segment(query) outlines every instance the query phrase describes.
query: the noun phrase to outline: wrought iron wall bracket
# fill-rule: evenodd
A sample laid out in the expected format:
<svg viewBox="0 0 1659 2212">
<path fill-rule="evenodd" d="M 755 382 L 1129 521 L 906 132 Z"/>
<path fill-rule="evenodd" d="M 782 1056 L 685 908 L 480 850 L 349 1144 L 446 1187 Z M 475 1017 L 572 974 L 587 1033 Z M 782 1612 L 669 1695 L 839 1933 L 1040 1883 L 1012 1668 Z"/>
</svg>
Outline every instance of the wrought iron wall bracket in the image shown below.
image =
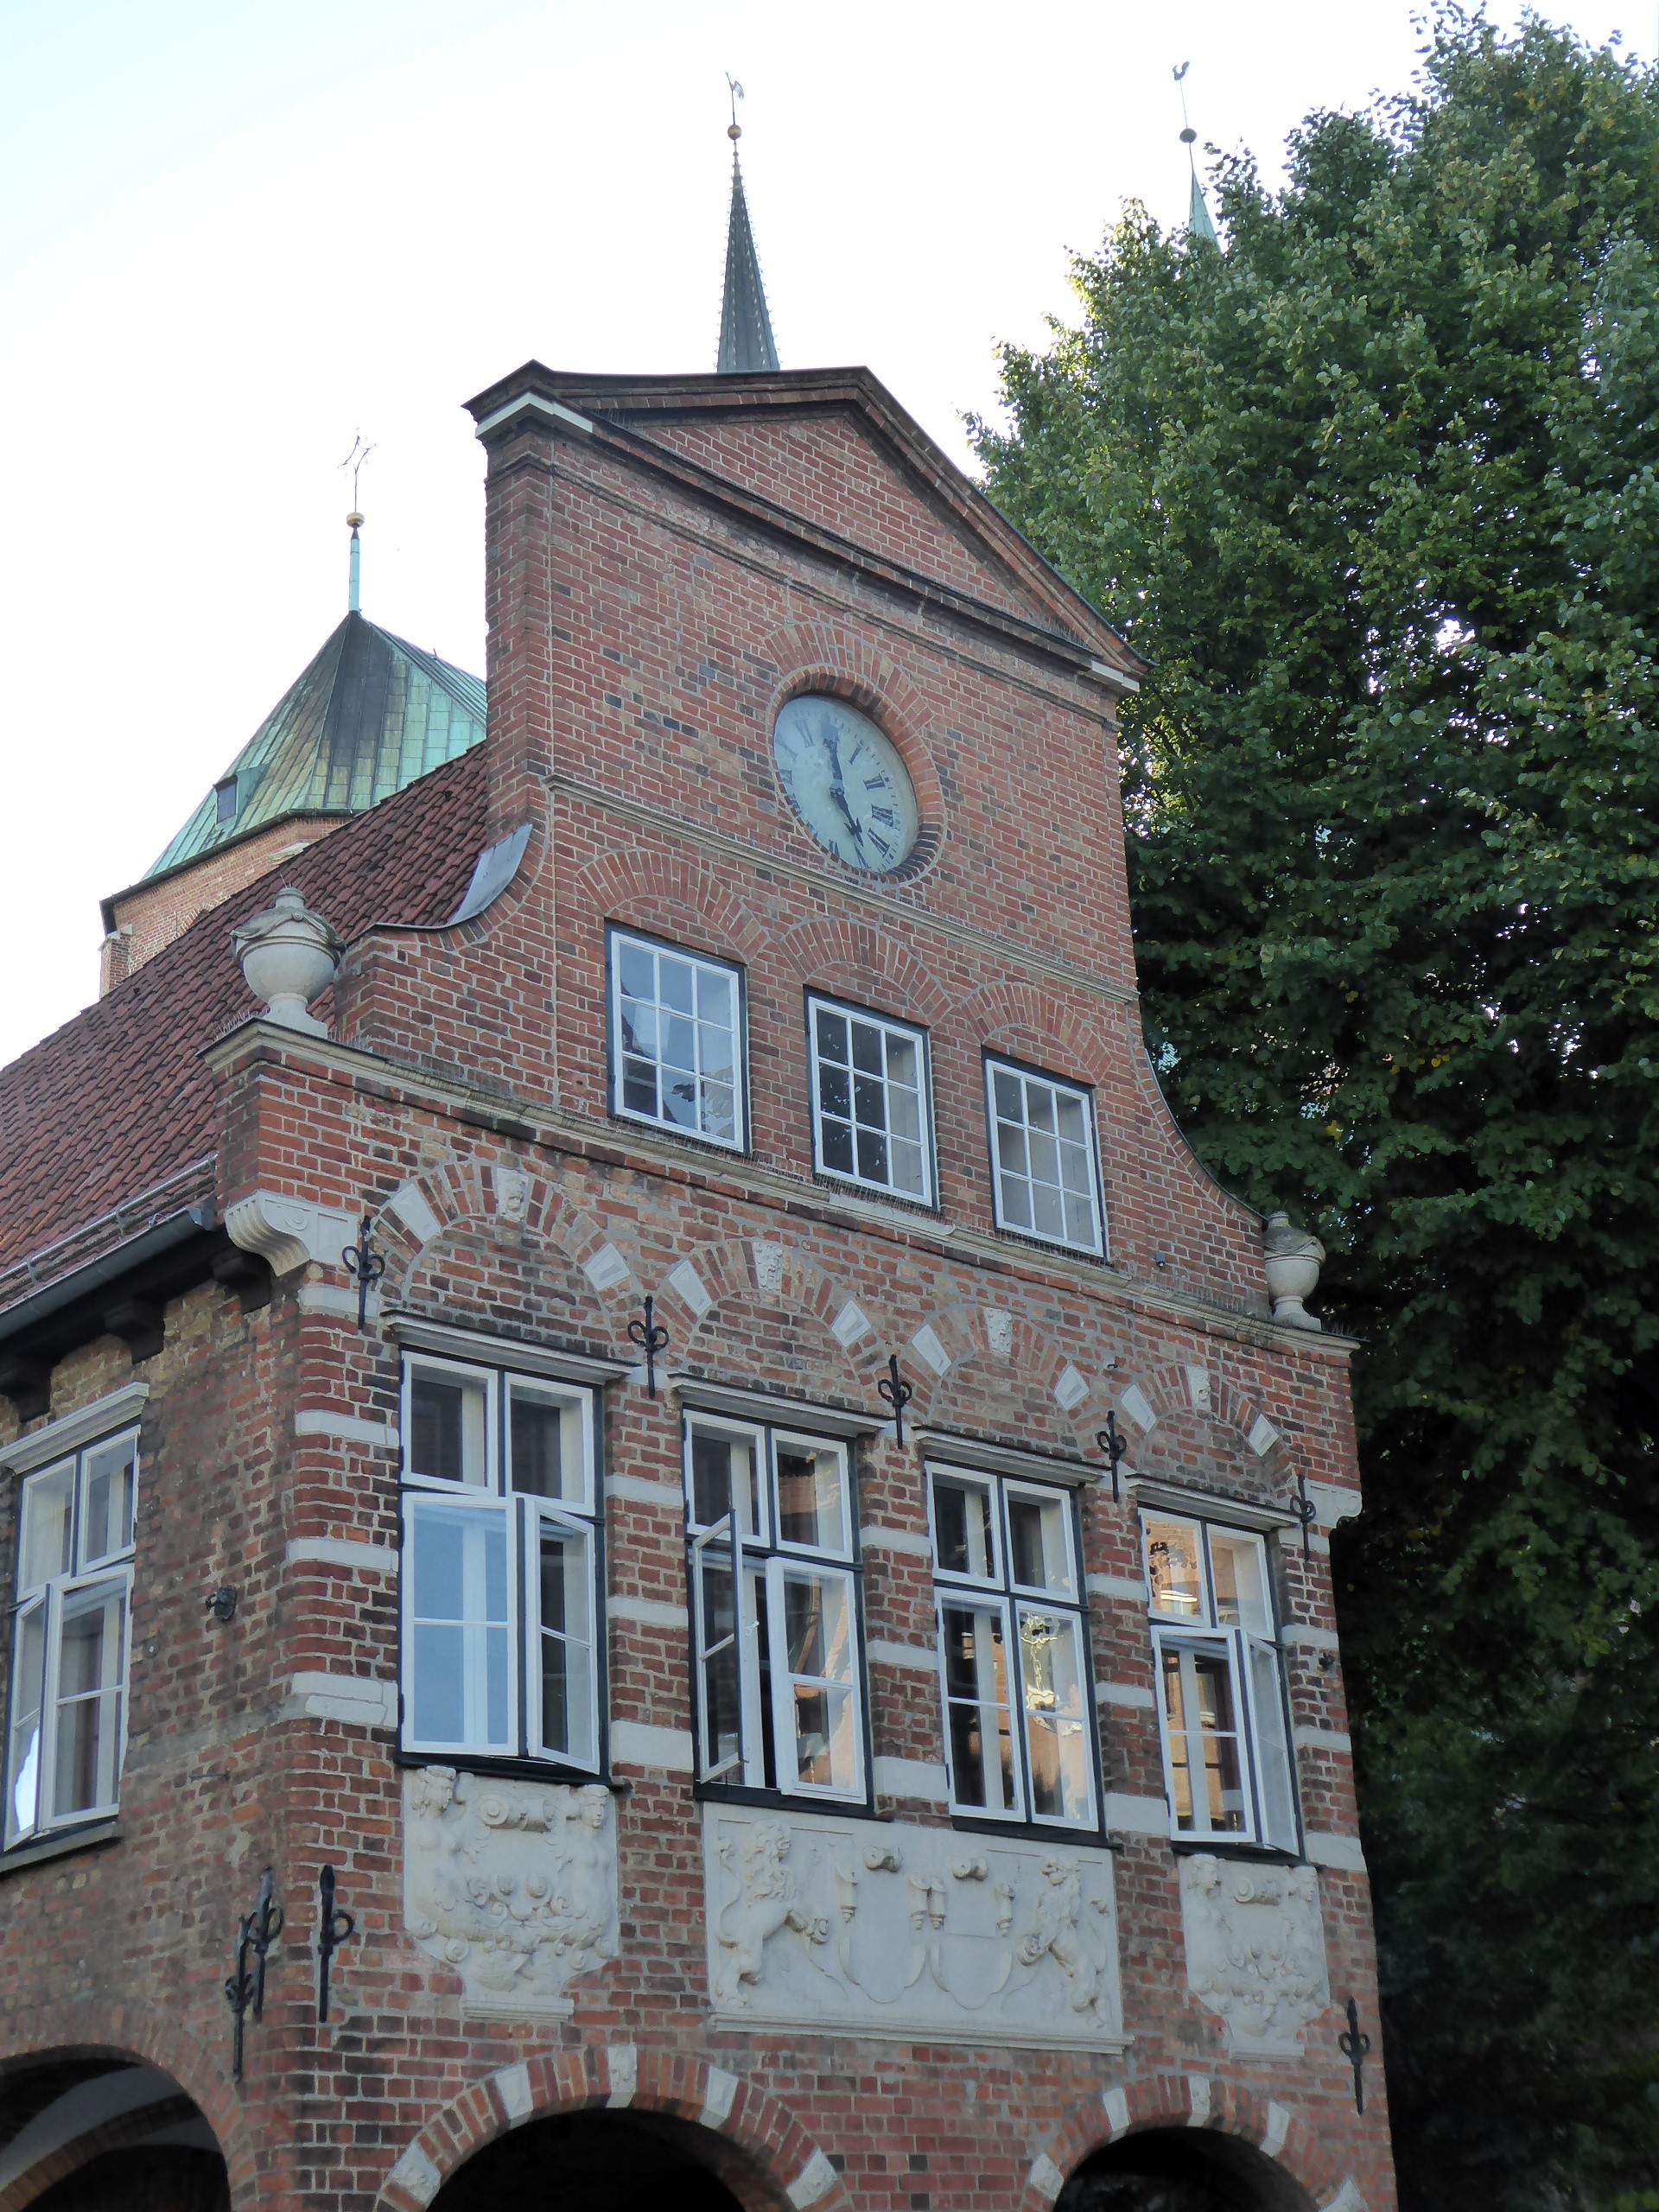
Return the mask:
<svg viewBox="0 0 1659 2212">
<path fill-rule="evenodd" d="M 355 1917 L 350 1911 L 336 1909 L 336 1878 L 333 1866 L 324 1866 L 319 1876 L 320 1909 L 318 1936 L 318 2023 L 327 2023 L 329 2014 L 331 1959 L 335 1950 L 355 1933 Z"/>
<path fill-rule="evenodd" d="M 1363 2066 L 1371 2047 L 1371 2038 L 1360 2031 L 1357 2001 L 1350 1995 L 1346 2005 L 1347 2031 L 1338 2035 L 1338 2047 L 1351 2067 L 1357 2113 L 1363 2115 L 1364 2109 Z"/>
<path fill-rule="evenodd" d="M 658 1354 L 665 1349 L 670 1340 L 669 1329 L 655 1320 L 653 1296 L 648 1295 L 643 1300 L 643 1320 L 636 1319 L 628 1324 L 628 1338 L 644 1351 L 648 1394 L 653 1399 L 657 1395 L 656 1358 Z"/>
<path fill-rule="evenodd" d="M 342 1250 L 341 1263 L 346 1272 L 356 1281 L 358 1291 L 358 1327 L 365 1332 L 367 1325 L 367 1300 L 370 1289 L 385 1275 L 387 1262 L 385 1255 L 376 1250 L 372 1241 L 372 1216 L 365 1211 L 361 1217 L 357 1243 Z"/>
<path fill-rule="evenodd" d="M 1311 1555 L 1310 1530 L 1319 1516 L 1317 1503 L 1307 1496 L 1306 1471 L 1299 1470 L 1297 1475 L 1298 1494 L 1291 1507 L 1300 1526 L 1302 1548 L 1305 1559 Z"/>
<path fill-rule="evenodd" d="M 902 1447 L 905 1442 L 904 1410 L 914 1397 L 914 1386 L 903 1380 L 900 1372 L 898 1355 L 894 1353 L 888 1357 L 887 1376 L 879 1379 L 876 1386 L 878 1393 L 892 1411 L 896 1444 Z"/>
<path fill-rule="evenodd" d="M 1128 1447 L 1117 1425 L 1115 1409 L 1109 1411 L 1105 1425 L 1096 1434 L 1097 1445 L 1109 1461 L 1114 1503 L 1122 1503 L 1120 1466 Z"/>
<path fill-rule="evenodd" d="M 234 2014 L 232 2076 L 239 2082 L 243 2075 L 245 2020 L 250 2011 L 256 2021 L 262 2018 L 264 1998 L 267 1954 L 282 1932 L 284 1923 L 283 1909 L 274 1900 L 272 1870 L 268 1866 L 263 1870 L 257 1901 L 253 1911 L 238 1916 L 235 1971 L 225 1984 L 226 1995 Z"/>
</svg>

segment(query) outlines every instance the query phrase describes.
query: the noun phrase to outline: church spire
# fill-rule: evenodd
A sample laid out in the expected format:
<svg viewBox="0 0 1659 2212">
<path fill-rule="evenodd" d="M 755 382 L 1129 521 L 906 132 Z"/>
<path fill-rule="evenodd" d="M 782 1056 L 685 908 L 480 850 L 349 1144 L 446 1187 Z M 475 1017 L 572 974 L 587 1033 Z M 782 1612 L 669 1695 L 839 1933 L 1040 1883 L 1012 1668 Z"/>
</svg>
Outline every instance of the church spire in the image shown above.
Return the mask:
<svg viewBox="0 0 1659 2212">
<path fill-rule="evenodd" d="M 1189 234 L 1219 248 L 1219 242 L 1197 173 L 1193 148 L 1198 136 L 1188 120 L 1184 86 L 1184 79 L 1191 65 L 1190 60 L 1172 70 L 1173 77 L 1180 92 L 1183 126 L 1179 137 L 1188 150 L 1191 182 L 1188 225 Z"/>
<path fill-rule="evenodd" d="M 777 371 L 779 365 L 746 200 L 737 148 L 741 131 L 735 115 L 736 100 L 742 96 L 742 86 L 728 76 L 733 111 L 728 134 L 734 147 L 734 165 L 723 300 L 716 371 L 720 373 Z"/>
</svg>

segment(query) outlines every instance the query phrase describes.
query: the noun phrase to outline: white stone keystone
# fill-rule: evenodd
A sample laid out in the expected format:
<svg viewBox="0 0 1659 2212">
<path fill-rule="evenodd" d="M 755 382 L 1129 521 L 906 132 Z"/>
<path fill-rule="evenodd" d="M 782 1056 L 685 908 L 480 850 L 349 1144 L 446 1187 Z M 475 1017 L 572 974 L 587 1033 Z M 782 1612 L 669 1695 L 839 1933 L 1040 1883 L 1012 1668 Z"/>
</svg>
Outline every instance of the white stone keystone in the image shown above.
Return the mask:
<svg viewBox="0 0 1659 2212">
<path fill-rule="evenodd" d="M 715 1300 L 692 1262 L 688 1259 L 681 1262 L 670 1272 L 666 1279 L 667 1284 L 699 1319 L 709 1311 Z"/>
<path fill-rule="evenodd" d="M 607 1242 L 600 1246 L 582 1264 L 582 1270 L 596 1291 L 604 1292 L 625 1280 L 629 1272 L 628 1262 L 613 1243 Z"/>
<path fill-rule="evenodd" d="M 439 1234 L 440 1224 L 435 1211 L 416 1183 L 411 1180 L 403 1185 L 389 1199 L 388 1205 L 420 1243 L 423 1245 Z"/>
<path fill-rule="evenodd" d="M 1063 1410 L 1070 1411 L 1089 1395 L 1090 1385 L 1074 1364 L 1068 1363 L 1063 1369 L 1053 1387 L 1053 1395 Z"/>
<path fill-rule="evenodd" d="M 849 1300 L 842 1307 L 831 1325 L 831 1332 L 844 1348 L 849 1348 L 868 1332 L 871 1325 L 867 1316 L 855 1302 Z"/>
<path fill-rule="evenodd" d="M 943 1376 L 951 1364 L 950 1356 L 930 1325 L 925 1324 L 911 1338 L 912 1345 L 920 1357 L 937 1375 Z"/>
</svg>

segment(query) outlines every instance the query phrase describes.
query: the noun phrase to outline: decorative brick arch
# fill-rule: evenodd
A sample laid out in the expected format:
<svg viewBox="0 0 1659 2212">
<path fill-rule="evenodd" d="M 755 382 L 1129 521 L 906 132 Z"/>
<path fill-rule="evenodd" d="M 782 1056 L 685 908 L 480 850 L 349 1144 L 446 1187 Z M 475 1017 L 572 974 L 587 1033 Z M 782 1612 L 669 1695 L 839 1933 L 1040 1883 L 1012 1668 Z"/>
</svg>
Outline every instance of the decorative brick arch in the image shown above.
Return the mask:
<svg viewBox="0 0 1659 2212">
<path fill-rule="evenodd" d="M 964 1383 L 994 1377 L 996 1389 L 1006 1394 L 1012 1380 L 1030 1395 L 1031 1435 L 1057 1450 L 1071 1450 L 1094 1459 L 1093 1436 L 1111 1393 L 1107 1377 L 1079 1371 L 1060 1344 L 1018 1312 L 957 1302 L 932 1311 L 910 1339 L 903 1358 L 907 1378 L 927 1386 L 917 1395 L 934 1419 L 946 1418 L 964 1390 Z M 941 1375 L 916 1341 L 927 1330 L 951 1362 Z M 991 1313 L 1000 1313 L 1007 1333 L 992 1321 Z"/>
<path fill-rule="evenodd" d="M 576 875 L 563 901 L 572 912 L 588 911 L 624 925 L 666 938 L 690 949 L 751 962 L 759 957 L 769 941 L 766 929 L 730 886 L 729 880 L 708 861 L 683 854 L 631 848 L 613 849 L 588 862 Z"/>
<path fill-rule="evenodd" d="M 1196 1415 L 1227 1433 L 1230 1445 L 1246 1468 L 1260 1470 L 1263 1481 L 1274 1485 L 1283 1479 L 1286 1437 L 1279 1421 L 1274 1421 L 1255 1396 L 1207 1369 L 1202 1397 L 1195 1386 L 1194 1368 L 1180 1363 L 1166 1362 L 1148 1369 L 1120 1369 L 1114 1376 L 1116 1404 L 1129 1415 L 1130 1458 L 1133 1462 L 1136 1440 L 1143 1443 L 1155 1433 L 1156 1424 L 1149 1430 L 1134 1408 L 1136 1392 L 1160 1421 Z"/>
<path fill-rule="evenodd" d="M 474 2084 L 425 2124 L 393 2165 L 375 2201 L 374 2212 L 424 2212 L 447 2179 L 487 2143 L 533 2120 L 588 2110 L 633 2108 L 671 2116 L 706 2129 L 738 2153 L 760 2185 L 756 2198 L 772 2212 L 850 2212 L 844 2186 L 825 2155 L 784 2105 L 747 2081 L 691 2056 L 639 2050 L 632 2045 L 588 2045 L 577 2050 L 537 2053 Z"/>
<path fill-rule="evenodd" d="M 840 1373 L 852 1393 L 869 1395 L 887 1351 L 879 1318 L 858 1306 L 868 1325 L 849 1344 L 836 1333 L 836 1323 L 855 1300 L 818 1264 L 780 1236 L 728 1239 L 690 1249 L 655 1287 L 657 1302 L 671 1330 L 670 1360 L 683 1357 L 700 1332 L 718 1331 L 723 1313 L 737 1304 L 770 1303 L 823 1333 L 826 1374 Z"/>
<path fill-rule="evenodd" d="M 1061 1000 L 1036 985 L 1007 979 L 985 986 L 962 1002 L 958 1017 L 984 1048 L 1048 1069 L 1054 1074 L 1096 1085 L 1103 1084 L 1120 1068 L 1122 1050 L 1106 1023 L 1084 1007 Z"/>
<path fill-rule="evenodd" d="M 868 1005 L 873 995 L 880 1001 L 880 1010 L 906 1017 L 923 1026 L 938 1025 L 950 1016 L 951 1002 L 928 967 L 889 931 L 844 916 L 838 918 L 812 918 L 797 924 L 777 944 L 775 954 L 797 976 L 803 986 Z"/>
<path fill-rule="evenodd" d="M 200 2041 L 160 2008 L 117 2006 L 103 2013 L 71 1999 L 21 2010 L 6 2022 L 0 2046 L 0 2077 L 15 2069 L 67 2056 L 107 2056 L 148 2066 L 168 2075 L 209 2125 L 226 2164 L 232 2205 L 253 2204 L 258 2179 L 254 2146 L 222 2056 L 210 2057 Z M 97 2145 L 99 2150 L 118 2147 L 118 2122 L 95 2132 L 110 2139 Z"/>
<path fill-rule="evenodd" d="M 1037 2152 L 1017 2203 L 1017 2212 L 1050 2212 L 1067 2179 L 1091 2154 L 1132 2134 L 1155 2129 L 1211 2129 L 1249 2144 L 1298 2186 L 1318 2212 L 1365 2212 L 1363 2200 L 1346 2166 L 1327 2150 L 1307 2125 L 1278 2103 L 1230 2082 L 1199 2074 L 1169 2071 L 1109 2088 L 1074 2109 Z"/>
</svg>

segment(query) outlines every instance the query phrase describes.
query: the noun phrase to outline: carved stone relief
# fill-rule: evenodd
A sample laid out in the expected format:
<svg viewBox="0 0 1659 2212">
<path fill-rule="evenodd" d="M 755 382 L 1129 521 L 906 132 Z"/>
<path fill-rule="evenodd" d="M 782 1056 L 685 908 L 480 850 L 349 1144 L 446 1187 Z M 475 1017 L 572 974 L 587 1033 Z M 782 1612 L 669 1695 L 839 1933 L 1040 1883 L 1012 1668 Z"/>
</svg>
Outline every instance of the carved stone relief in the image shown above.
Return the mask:
<svg viewBox="0 0 1659 2212">
<path fill-rule="evenodd" d="M 1104 2052 L 1123 2049 L 1111 1854 L 1065 1842 L 969 1836 L 944 1829 L 738 1806 L 704 1805 L 709 1983 L 715 2015 L 734 2024 L 785 2024 L 1002 2044 L 1078 2046 Z"/>
<path fill-rule="evenodd" d="M 1233 2054 L 1283 2056 L 1299 2051 L 1303 2030 L 1331 2004 L 1317 1873 L 1312 1866 L 1285 1867 L 1223 1859 L 1206 1854 L 1182 1859 L 1181 1891 L 1189 1986 L 1201 2003 L 1224 2018 Z"/>
<path fill-rule="evenodd" d="M 404 1910 L 406 1928 L 423 1950 L 461 1975 L 466 2011 L 486 2016 L 563 2017 L 574 2008 L 564 1989 L 572 1977 L 605 1964 L 619 1949 L 617 1848 L 611 1793 L 601 1787 L 499 1781 L 432 1766 L 407 1771 L 404 1781 Z"/>
</svg>

